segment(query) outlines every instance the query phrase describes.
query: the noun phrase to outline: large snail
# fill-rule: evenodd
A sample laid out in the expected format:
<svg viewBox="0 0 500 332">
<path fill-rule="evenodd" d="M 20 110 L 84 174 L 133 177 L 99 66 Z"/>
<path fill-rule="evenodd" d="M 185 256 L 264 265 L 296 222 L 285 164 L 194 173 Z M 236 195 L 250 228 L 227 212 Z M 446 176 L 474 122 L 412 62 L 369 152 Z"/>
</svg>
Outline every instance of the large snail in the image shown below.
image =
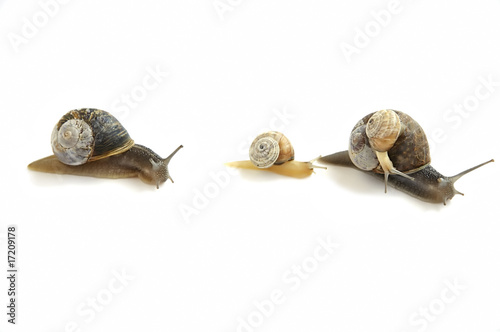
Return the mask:
<svg viewBox="0 0 500 332">
<path fill-rule="evenodd" d="M 452 199 L 455 194 L 462 194 L 454 188 L 454 183 L 464 175 L 494 160 L 493 159 L 464 171 L 454 176 L 448 177 L 441 174 L 430 165 L 431 161 L 428 142 L 425 133 L 418 123 L 409 116 L 403 112 L 387 109 L 369 114 L 360 120 L 352 130 L 347 151 L 343 151 L 320 158 L 319 161 L 324 163 L 350 167 L 370 173 L 385 181 L 385 189 L 387 193 L 387 184 L 410 195 L 427 202 L 436 203 L 442 203 L 446 205 L 446 201 Z"/>
<path fill-rule="evenodd" d="M 168 163 L 182 146 L 180 146 L 166 158 L 162 158 L 157 154 L 148 148 L 134 143 L 125 129 L 116 118 L 106 111 L 87 108 L 85 109 L 73 110 L 64 115 L 54 127 L 51 138 L 52 148 L 54 155 L 35 161 L 27 167 L 32 170 L 50 173 L 79 175 L 103 178 L 122 178 L 139 177 L 144 183 L 156 185 L 157 188 L 168 179 L 173 181 L 168 171 Z"/>
<path fill-rule="evenodd" d="M 316 159 L 306 162 L 294 161 L 294 150 L 288 138 L 282 133 L 275 131 L 270 131 L 257 136 L 251 144 L 249 154 L 250 160 L 231 162 L 225 164 L 228 166 L 246 169 L 263 170 L 297 178 L 305 178 L 313 173 L 314 168 L 325 168 L 312 164 Z"/>
</svg>

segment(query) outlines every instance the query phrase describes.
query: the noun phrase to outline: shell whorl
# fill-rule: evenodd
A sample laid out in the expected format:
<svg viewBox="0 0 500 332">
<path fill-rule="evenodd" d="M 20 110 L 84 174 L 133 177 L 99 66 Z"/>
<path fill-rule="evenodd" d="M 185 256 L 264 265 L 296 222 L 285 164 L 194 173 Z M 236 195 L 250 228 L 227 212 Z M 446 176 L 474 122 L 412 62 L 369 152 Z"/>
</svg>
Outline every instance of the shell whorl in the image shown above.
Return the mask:
<svg viewBox="0 0 500 332">
<path fill-rule="evenodd" d="M 372 148 L 380 152 L 388 151 L 395 143 L 399 136 L 401 128 L 401 123 L 399 117 L 395 111 L 386 109 L 374 113 L 368 121 L 366 125 L 366 134 L 370 141 Z"/>
<path fill-rule="evenodd" d="M 373 147 L 374 143 L 373 138 L 369 138 L 367 126 L 371 125 L 370 134 L 374 135 L 371 131 L 376 125 L 374 116 L 378 113 L 380 115 L 394 113 L 399 120 L 399 130 L 392 130 L 392 133 L 399 132 L 399 134 L 387 152 L 396 169 L 402 172 L 411 173 L 430 163 L 430 156 L 429 147 L 425 133 L 419 124 L 412 118 L 403 112 L 391 110 L 383 110 L 388 112 L 382 111 L 371 113 L 362 118 L 355 126 L 351 132 L 348 151 L 350 159 L 355 166 L 363 170 L 372 170 L 377 173 L 384 173 L 380 165 L 374 150 L 383 151 L 383 149 L 378 150 Z M 396 120 L 392 114 L 392 121 Z M 391 120 L 386 120 L 386 125 Z M 384 130 L 390 134 L 390 130 Z M 372 124 L 368 123 L 373 119 Z"/>
<path fill-rule="evenodd" d="M 54 154 L 62 163 L 69 165 L 80 165 L 86 163 L 92 154 L 94 143 L 94 139 L 91 126 L 81 119 L 71 119 L 62 124 L 60 128 L 54 127 L 51 137 L 51 142 Z"/>
<path fill-rule="evenodd" d="M 349 156 L 354 165 L 360 169 L 368 171 L 375 169 L 379 164 L 379 162 L 376 155 L 369 144 L 369 140 L 366 135 L 366 126 L 361 120 L 355 127 L 351 133 L 348 150 Z"/>
<path fill-rule="evenodd" d="M 275 131 L 271 131 L 260 135 L 255 138 L 250 147 L 249 156 L 251 161 L 256 167 L 263 168 L 267 168 L 273 165 L 279 165 L 287 161 L 294 159 L 294 150 L 289 140 L 281 133 Z"/>
<path fill-rule="evenodd" d="M 97 160 L 129 150 L 134 144 L 128 133 L 116 118 L 107 112 L 96 109 L 82 109 L 78 110 L 73 110 L 65 114 L 54 127 L 51 137 L 51 143 L 54 154 L 62 163 L 74 166 L 83 164 L 89 161 Z"/>
</svg>

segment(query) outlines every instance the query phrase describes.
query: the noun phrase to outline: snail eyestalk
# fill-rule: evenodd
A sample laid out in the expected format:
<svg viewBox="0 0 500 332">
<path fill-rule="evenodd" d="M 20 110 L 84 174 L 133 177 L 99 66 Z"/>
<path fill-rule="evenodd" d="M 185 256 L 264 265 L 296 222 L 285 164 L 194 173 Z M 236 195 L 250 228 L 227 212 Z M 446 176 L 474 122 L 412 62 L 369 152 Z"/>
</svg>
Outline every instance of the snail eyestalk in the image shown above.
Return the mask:
<svg viewBox="0 0 500 332">
<path fill-rule="evenodd" d="M 284 134 L 275 131 L 271 131 L 259 135 L 255 138 L 250 147 L 249 154 L 250 160 L 232 162 L 224 164 L 228 166 L 247 169 L 268 171 L 287 176 L 298 178 L 304 178 L 309 176 L 314 172 L 314 168 L 326 168 L 312 164 L 321 157 L 319 157 L 307 162 L 294 161 L 294 151 L 293 147 L 288 139 Z"/>
<path fill-rule="evenodd" d="M 157 175 L 155 176 L 156 180 L 156 185 L 157 189 L 159 189 L 159 185 L 165 182 L 166 182 L 169 178 L 173 184 L 174 182 L 169 173 L 168 169 L 168 165 L 173 156 L 182 148 L 183 148 L 183 145 L 181 145 L 173 151 L 168 157 L 161 160 L 160 162 L 156 163 L 151 159 L 150 160 L 150 161 L 153 165 L 153 169 L 157 168 L 156 173 L 157 171 Z"/>
<path fill-rule="evenodd" d="M 315 168 L 319 168 L 326 169 L 326 167 L 314 165 L 313 166 L 313 162 L 319 158 L 317 158 L 307 162 L 302 162 L 294 160 L 289 161 L 279 165 L 273 165 L 269 167 L 265 168 L 260 168 L 256 166 L 249 160 L 231 162 L 224 164 L 227 166 L 238 168 L 254 170 L 260 170 L 272 172 L 278 174 L 296 178 L 305 178 L 309 176 L 313 173 Z"/>
<path fill-rule="evenodd" d="M 454 186 L 455 182 L 459 180 L 462 176 L 487 164 L 495 161 L 492 159 L 488 161 L 475 166 L 459 173 L 459 174 L 449 177 L 439 178 L 438 181 L 439 185 L 443 188 L 448 188 L 448 192 L 450 192 L 450 195 L 445 196 L 443 200 L 444 205 L 446 205 L 446 200 L 451 200 L 451 199 L 455 194 L 459 194 L 463 196 L 464 196 L 464 194 L 458 191 Z"/>
<path fill-rule="evenodd" d="M 328 168 L 324 166 L 314 165 L 314 163 L 322 158 L 322 156 L 318 156 L 318 157 L 311 160 L 312 161 L 307 162 L 310 169 L 313 169 L 313 173 L 314 172 L 314 168 L 317 168 L 326 170 Z"/>
<path fill-rule="evenodd" d="M 144 182 L 158 187 L 168 179 L 173 181 L 168 172 L 168 162 L 182 146 L 178 147 L 170 156 L 164 159 L 147 147 L 134 143 L 126 130 L 113 115 L 103 110 L 87 108 L 68 111 L 54 127 L 51 137 L 51 144 L 54 155 L 35 161 L 27 166 L 31 170 L 42 172 L 116 179 L 138 177 Z"/>
<path fill-rule="evenodd" d="M 167 158 L 163 159 L 164 163 L 168 164 L 169 162 L 176 153 L 182 148 L 183 148 L 183 145 L 180 145 L 177 149 L 172 152 Z"/>
<path fill-rule="evenodd" d="M 402 176 L 411 180 L 415 180 L 412 177 L 402 172 L 401 172 L 394 168 L 393 164 L 389 157 L 387 152 L 383 152 L 375 151 L 377 157 L 384 172 L 385 188 L 385 193 L 387 193 L 387 188 L 388 178 L 389 174 L 396 174 Z"/>
<path fill-rule="evenodd" d="M 494 162 L 494 158 L 490 160 L 473 167 L 459 173 L 459 174 L 449 177 L 449 179 L 453 184 L 463 176 L 474 170 L 483 166 L 491 162 Z M 457 193 L 459 193 L 458 191 Z"/>
<path fill-rule="evenodd" d="M 408 115 L 400 111 L 386 110 L 377 112 L 368 114 L 357 123 L 351 132 L 347 151 L 342 151 L 320 158 L 320 162 L 335 165 L 349 167 L 371 175 L 384 182 L 386 190 L 388 185 L 409 195 L 426 202 L 444 204 L 458 194 L 464 195 L 454 188 L 454 183 L 464 175 L 494 160 L 491 160 L 466 170 L 454 176 L 449 177 L 441 174 L 431 166 L 431 162 L 429 145 L 424 131 L 418 123 Z M 391 136 L 396 141 L 378 141 Z M 401 176 L 388 176 L 392 174 Z"/>
<path fill-rule="evenodd" d="M 163 163 L 166 165 L 168 165 L 168 164 L 174 155 L 182 148 L 183 148 L 183 145 L 180 145 L 177 149 L 172 152 L 168 157 L 163 159 Z M 168 172 L 167 170 L 167 179 L 165 180 L 170 180 L 173 184 L 174 182 L 174 181 Z M 157 183 L 157 189 L 159 189 L 159 185 Z"/>
</svg>

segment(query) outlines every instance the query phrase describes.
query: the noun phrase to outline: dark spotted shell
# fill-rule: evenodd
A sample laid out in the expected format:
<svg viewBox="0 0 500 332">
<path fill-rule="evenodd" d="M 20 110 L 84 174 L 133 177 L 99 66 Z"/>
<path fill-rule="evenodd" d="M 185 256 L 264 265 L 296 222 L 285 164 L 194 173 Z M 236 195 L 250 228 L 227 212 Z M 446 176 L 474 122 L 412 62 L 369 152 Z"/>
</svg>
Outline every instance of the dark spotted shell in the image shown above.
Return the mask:
<svg viewBox="0 0 500 332">
<path fill-rule="evenodd" d="M 407 114 L 399 111 L 394 111 L 399 117 L 401 124 L 401 128 L 400 133 L 394 145 L 388 152 L 389 157 L 396 169 L 405 173 L 411 173 L 417 171 L 424 166 L 429 164 L 431 160 L 430 156 L 429 147 L 425 133 L 419 124 Z M 366 134 L 366 124 L 375 112 L 369 114 L 360 120 L 352 130 L 349 142 L 349 155 L 353 163 L 359 168 L 365 170 L 371 170 L 377 173 L 384 173 L 372 148 L 371 148 L 369 140 Z"/>
<path fill-rule="evenodd" d="M 107 112 L 102 110 L 85 108 L 87 109 L 72 110 L 67 113 L 58 121 L 53 130 L 51 139 L 52 147 L 54 154 L 62 163 L 69 165 L 80 165 L 90 161 L 98 160 L 103 158 L 122 153 L 130 149 L 134 144 L 127 131 L 114 116 Z"/>
</svg>

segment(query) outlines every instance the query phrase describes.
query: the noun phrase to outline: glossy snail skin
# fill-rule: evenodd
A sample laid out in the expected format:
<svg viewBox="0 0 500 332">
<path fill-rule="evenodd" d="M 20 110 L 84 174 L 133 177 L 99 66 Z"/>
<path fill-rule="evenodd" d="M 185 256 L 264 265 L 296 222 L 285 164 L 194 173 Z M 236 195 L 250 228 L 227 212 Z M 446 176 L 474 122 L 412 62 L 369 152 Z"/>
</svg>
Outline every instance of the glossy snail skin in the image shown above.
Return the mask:
<svg viewBox="0 0 500 332">
<path fill-rule="evenodd" d="M 282 133 L 274 131 L 270 131 L 257 136 L 251 144 L 249 154 L 250 160 L 238 161 L 226 163 L 227 166 L 245 169 L 269 171 L 278 174 L 298 178 L 304 178 L 309 176 L 314 172 L 314 168 L 324 168 L 312 164 L 317 159 L 307 162 L 294 161 L 294 150 L 288 138 Z"/>
<path fill-rule="evenodd" d="M 348 167 L 368 173 L 384 181 L 387 190 L 387 185 L 395 188 L 421 200 L 432 203 L 442 203 L 446 206 L 446 201 L 451 199 L 457 194 L 462 194 L 454 188 L 454 183 L 464 175 L 494 160 L 491 160 L 462 172 L 454 176 L 448 177 L 441 174 L 430 165 L 430 159 L 429 146 L 424 132 L 417 122 L 403 112 L 391 110 L 381 110 L 367 115 L 356 124 L 351 133 L 348 150 L 339 152 L 319 158 L 318 161 L 322 163 Z M 385 122 L 381 126 L 390 126 L 395 123 L 397 128 L 393 131 L 388 129 L 389 143 L 381 147 L 379 142 L 374 142 L 368 127 L 377 124 L 371 123 L 387 116 L 390 120 L 386 118 L 381 121 Z"/>
<path fill-rule="evenodd" d="M 163 159 L 149 149 L 141 145 L 135 144 L 132 148 L 121 154 L 115 155 L 92 162 L 77 166 L 72 166 L 61 163 L 54 155 L 41 159 L 32 163 L 28 167 L 30 170 L 49 173 L 75 175 L 112 179 L 137 177 L 147 184 L 155 185 L 157 188 L 169 179 L 173 182 L 168 170 L 168 163 L 175 153 L 182 148 L 182 144 L 168 157 Z"/>
<path fill-rule="evenodd" d="M 102 178 L 123 178 L 138 177 L 145 183 L 154 185 L 158 187 L 169 179 L 173 182 L 168 170 L 168 165 L 172 157 L 181 149 L 182 145 L 166 158 L 162 158 L 150 149 L 141 145 L 135 144 L 121 124 L 110 114 L 104 111 L 95 109 L 82 109 L 71 111 L 61 118 L 54 128 L 51 141 L 54 154 L 27 165 L 30 170 L 49 173 L 88 176 Z"/>
<path fill-rule="evenodd" d="M 454 176 L 448 177 L 441 174 L 430 165 L 428 165 L 420 170 L 411 174 L 413 180 L 400 176 L 390 176 L 387 183 L 392 187 L 423 201 L 431 203 L 443 203 L 445 206 L 447 200 L 451 200 L 456 194 L 465 195 L 454 188 L 454 183 L 464 175 L 486 164 L 494 161 L 493 159 L 466 170 Z M 364 171 L 355 166 L 350 159 L 348 151 L 343 151 L 322 157 L 318 161 L 322 163 L 339 166 L 349 167 L 371 175 L 383 181 L 386 179 L 383 174 L 368 171 Z"/>
<path fill-rule="evenodd" d="M 314 168 L 325 168 L 314 165 L 313 166 L 313 162 L 317 159 L 307 162 L 301 162 L 293 160 L 280 165 L 273 165 L 267 168 L 260 168 L 256 166 L 249 160 L 230 162 L 224 164 L 227 166 L 244 169 L 266 171 L 286 176 L 297 178 L 299 179 L 308 177 L 314 172 Z"/>
</svg>

